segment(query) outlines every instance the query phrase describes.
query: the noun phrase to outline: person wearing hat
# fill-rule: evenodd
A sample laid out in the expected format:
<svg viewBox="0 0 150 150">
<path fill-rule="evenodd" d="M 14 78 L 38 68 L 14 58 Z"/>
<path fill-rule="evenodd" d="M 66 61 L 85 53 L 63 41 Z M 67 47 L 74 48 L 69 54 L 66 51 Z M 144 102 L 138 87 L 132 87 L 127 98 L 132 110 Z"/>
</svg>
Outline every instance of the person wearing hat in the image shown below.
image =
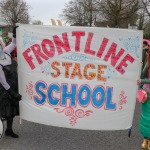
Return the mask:
<svg viewBox="0 0 150 150">
<path fill-rule="evenodd" d="M 139 129 L 141 134 L 143 135 L 144 139 L 142 143 L 141 148 L 144 149 L 150 150 L 150 48 L 146 46 L 145 45 L 145 50 L 147 54 L 146 61 L 143 65 L 141 75 L 141 79 L 137 80 L 137 84 L 140 85 L 142 84 L 143 86 L 142 85 L 143 90 L 147 93 L 147 99 L 146 101 L 141 103 L 142 107 L 141 117 L 140 118 Z M 143 44 L 147 45 L 147 43 L 143 42 Z"/>
<path fill-rule="evenodd" d="M 19 136 L 13 132 L 12 128 L 14 116 L 19 115 L 19 101 L 20 101 L 22 97 L 18 92 L 18 88 L 17 69 L 17 63 L 16 61 L 12 59 L 10 54 L 16 46 L 16 27 L 14 27 L 13 32 L 13 38 L 11 43 L 3 49 L 2 50 L 2 46 L 0 46 L 0 116 L 2 119 L 6 119 L 7 123 L 7 127 L 5 133 L 6 136 L 10 136 L 14 138 L 18 138 Z"/>
</svg>

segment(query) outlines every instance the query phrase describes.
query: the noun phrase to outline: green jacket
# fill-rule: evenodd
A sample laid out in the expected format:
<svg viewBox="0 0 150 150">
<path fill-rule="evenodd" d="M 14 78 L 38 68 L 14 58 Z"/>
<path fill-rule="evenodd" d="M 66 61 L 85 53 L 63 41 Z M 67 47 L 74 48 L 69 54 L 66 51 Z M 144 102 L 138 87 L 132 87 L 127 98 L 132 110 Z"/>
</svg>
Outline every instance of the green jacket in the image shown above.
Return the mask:
<svg viewBox="0 0 150 150">
<path fill-rule="evenodd" d="M 141 113 L 140 122 L 139 126 L 140 132 L 143 136 L 149 138 L 150 140 L 150 94 L 148 94 L 148 98 L 146 102 L 145 103 L 141 103 L 142 109 Z M 146 63 L 143 67 L 141 74 L 141 83 L 143 84 L 147 83 L 145 84 L 150 84 L 150 79 L 147 79 L 148 67 L 148 63 Z"/>
<path fill-rule="evenodd" d="M 147 52 L 148 50 L 147 49 L 143 49 L 142 58 L 143 66 L 146 64 L 147 60 L 147 56 L 148 56 Z"/>
</svg>

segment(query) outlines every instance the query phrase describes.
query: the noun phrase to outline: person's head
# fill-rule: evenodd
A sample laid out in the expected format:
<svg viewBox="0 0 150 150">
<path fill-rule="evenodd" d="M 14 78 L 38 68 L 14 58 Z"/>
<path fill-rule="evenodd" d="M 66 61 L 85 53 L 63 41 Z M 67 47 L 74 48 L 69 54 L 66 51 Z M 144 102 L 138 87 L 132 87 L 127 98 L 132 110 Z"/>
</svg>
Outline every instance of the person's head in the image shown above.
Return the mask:
<svg viewBox="0 0 150 150">
<path fill-rule="evenodd" d="M 148 53 L 148 66 L 150 70 L 150 46 L 147 44 L 149 43 L 145 41 L 145 46 L 146 44 L 145 49 Z M 144 42 L 143 41 L 143 43 L 144 43 Z"/>
<path fill-rule="evenodd" d="M 6 36 L 4 38 L 3 36 L 3 40 L 6 46 L 10 43 L 10 39 Z"/>
<path fill-rule="evenodd" d="M 143 48 L 148 47 L 148 42 L 147 41 L 143 41 Z"/>
</svg>

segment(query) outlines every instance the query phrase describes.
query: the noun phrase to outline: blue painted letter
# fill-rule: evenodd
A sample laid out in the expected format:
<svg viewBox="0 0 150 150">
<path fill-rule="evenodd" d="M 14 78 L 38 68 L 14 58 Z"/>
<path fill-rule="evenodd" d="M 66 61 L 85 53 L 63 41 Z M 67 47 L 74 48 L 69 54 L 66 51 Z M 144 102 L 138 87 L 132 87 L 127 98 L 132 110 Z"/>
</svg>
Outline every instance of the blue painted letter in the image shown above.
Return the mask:
<svg viewBox="0 0 150 150">
<path fill-rule="evenodd" d="M 36 96 L 34 96 L 34 99 L 37 104 L 41 104 L 41 105 L 45 102 L 46 98 L 46 97 L 45 93 L 41 90 L 41 88 L 45 89 L 46 88 L 46 84 L 43 82 L 41 81 L 37 83 L 35 87 L 35 89 L 37 93 L 40 97 Z"/>
<path fill-rule="evenodd" d="M 84 106 L 88 105 L 88 104 L 90 100 L 91 91 L 90 90 L 88 86 L 84 85 L 80 87 L 82 88 L 79 89 L 78 96 L 78 100 L 80 104 L 80 105 Z M 86 98 L 84 100 L 83 97 L 83 92 L 87 93 L 86 94 Z"/>
<path fill-rule="evenodd" d="M 99 108 L 99 107 L 103 106 L 105 98 L 105 92 L 103 87 L 99 86 L 95 88 L 93 92 L 92 98 L 92 102 L 94 106 Z M 100 94 L 100 98 L 98 99 L 97 100 L 97 95 Z"/>
<path fill-rule="evenodd" d="M 108 87 L 107 90 L 106 103 L 106 109 L 115 109 L 116 107 L 116 103 L 112 103 L 111 101 L 112 97 L 112 91 L 113 91 L 112 87 Z"/>
<path fill-rule="evenodd" d="M 48 92 L 48 99 L 50 104 L 53 105 L 57 105 L 59 103 L 59 99 L 55 98 L 54 99 L 52 93 L 53 95 L 53 91 L 55 91 L 60 92 L 60 88 L 57 84 L 53 84 L 49 87 Z"/>
<path fill-rule="evenodd" d="M 71 103 L 70 102 L 70 106 L 75 106 L 76 102 L 76 85 L 71 85 L 71 89 L 70 92 L 71 90 L 70 94 L 68 91 L 68 87 L 67 86 L 69 85 L 62 84 L 62 106 L 67 106 L 67 104 L 66 99 L 70 99 Z"/>
</svg>

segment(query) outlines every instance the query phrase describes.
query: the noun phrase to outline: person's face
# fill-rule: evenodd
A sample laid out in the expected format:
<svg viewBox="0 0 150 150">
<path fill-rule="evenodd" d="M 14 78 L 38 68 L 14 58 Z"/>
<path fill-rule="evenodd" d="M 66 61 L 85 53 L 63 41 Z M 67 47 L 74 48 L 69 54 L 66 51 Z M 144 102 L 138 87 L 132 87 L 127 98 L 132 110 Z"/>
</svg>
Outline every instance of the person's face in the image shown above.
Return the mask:
<svg viewBox="0 0 150 150">
<path fill-rule="evenodd" d="M 145 44 L 143 44 L 143 48 L 147 47 L 147 45 Z"/>
</svg>

